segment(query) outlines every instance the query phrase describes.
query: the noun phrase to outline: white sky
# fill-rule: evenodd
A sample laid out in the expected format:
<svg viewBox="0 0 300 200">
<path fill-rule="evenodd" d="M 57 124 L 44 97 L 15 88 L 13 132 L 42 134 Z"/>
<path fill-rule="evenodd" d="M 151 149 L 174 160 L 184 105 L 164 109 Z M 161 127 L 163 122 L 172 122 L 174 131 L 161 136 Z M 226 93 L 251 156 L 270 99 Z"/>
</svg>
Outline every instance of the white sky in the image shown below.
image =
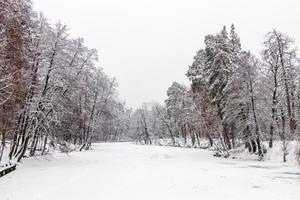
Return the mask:
<svg viewBox="0 0 300 200">
<path fill-rule="evenodd" d="M 88 47 L 98 49 L 100 56 L 100 64 L 109 75 L 116 77 L 119 83 L 119 91 L 121 98 L 125 100 L 129 106 L 136 108 L 143 102 L 154 100 L 162 103 L 166 97 L 166 91 L 173 81 L 189 84 L 185 74 L 197 50 L 203 47 L 204 35 L 211 33 L 217 33 L 225 24 L 229 28 L 231 23 L 235 24 L 245 50 L 250 50 L 258 54 L 261 48 L 264 35 L 273 28 L 277 29 L 288 34 L 296 39 L 296 43 L 299 48 L 300 32 L 300 5 L 299 0 L 33 0 L 35 10 L 44 12 L 47 17 L 53 22 L 60 19 L 70 27 L 72 35 L 84 37 Z"/>
</svg>

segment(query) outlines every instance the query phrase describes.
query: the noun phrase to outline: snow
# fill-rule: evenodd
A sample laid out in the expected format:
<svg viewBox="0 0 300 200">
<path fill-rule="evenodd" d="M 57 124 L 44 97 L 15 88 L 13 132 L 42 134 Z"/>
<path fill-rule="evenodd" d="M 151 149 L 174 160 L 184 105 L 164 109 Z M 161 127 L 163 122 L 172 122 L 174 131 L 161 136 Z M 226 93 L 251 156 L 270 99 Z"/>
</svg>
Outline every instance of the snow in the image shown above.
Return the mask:
<svg viewBox="0 0 300 200">
<path fill-rule="evenodd" d="M 268 142 L 264 142 L 262 143 L 267 152 L 264 156 L 264 161 L 268 161 L 270 163 L 282 163 L 283 161 L 283 145 L 281 141 L 273 141 L 273 148 L 269 148 L 268 146 Z M 299 145 L 297 141 L 287 141 L 286 143 L 288 155 L 286 157 L 287 160 L 287 164 L 292 165 L 296 165 L 298 164 L 296 156 L 297 151 L 300 149 Z M 230 152 L 231 157 L 233 157 L 237 159 L 248 160 L 253 160 L 253 161 L 257 160 L 258 156 L 255 154 L 250 154 L 247 149 L 244 148 L 244 144 L 240 147 L 235 149 Z"/>
<path fill-rule="evenodd" d="M 212 156 L 213 152 L 201 149 L 138 145 L 127 143 L 102 143 L 93 145 L 93 150 L 85 152 L 75 152 L 68 154 L 56 153 L 51 156 L 25 159 L 22 164 L 18 165 L 17 170 L 5 176 L 0 179 L 0 200 L 81 200 L 85 199 L 94 200 L 107 200 L 174 199 L 204 199 L 217 200 L 221 199 L 240 200 L 266 199 L 279 200 L 299 200 L 300 192 L 300 169 L 295 165 L 267 161 L 261 162 L 248 160 L 216 158 Z"/>
<path fill-rule="evenodd" d="M 179 147 L 190 148 L 209 148 L 209 141 L 207 139 L 201 138 L 199 140 L 199 145 L 197 141 L 196 140 L 193 146 L 191 138 L 187 137 L 185 142 L 184 138 L 174 138 L 175 140 L 175 146 Z M 171 138 L 165 138 L 161 139 L 156 139 L 152 142 L 156 145 L 163 146 L 173 146 L 173 143 Z"/>
</svg>

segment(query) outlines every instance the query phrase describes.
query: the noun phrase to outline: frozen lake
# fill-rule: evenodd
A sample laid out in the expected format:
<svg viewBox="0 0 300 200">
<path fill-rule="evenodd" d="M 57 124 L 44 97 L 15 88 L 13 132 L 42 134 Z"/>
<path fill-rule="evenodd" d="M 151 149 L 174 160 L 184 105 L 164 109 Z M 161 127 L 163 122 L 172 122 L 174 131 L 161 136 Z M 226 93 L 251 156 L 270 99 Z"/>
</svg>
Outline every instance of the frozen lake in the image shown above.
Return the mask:
<svg viewBox="0 0 300 200">
<path fill-rule="evenodd" d="M 0 200 L 82 200 L 86 199 L 93 200 L 107 200 L 174 199 L 204 199 L 217 200 L 221 199 L 240 200 L 266 199 L 279 200 L 300 200 L 300 174 L 298 168 L 280 163 L 245 161 L 212 157 L 212 152 L 206 150 L 153 146 L 145 146 L 126 143 L 108 143 L 106 144 L 95 144 L 92 151 L 82 152 L 75 152 L 67 155 L 58 153 L 49 157 L 24 159 L 23 163 L 19 165 L 16 171 L 0 179 Z"/>
</svg>

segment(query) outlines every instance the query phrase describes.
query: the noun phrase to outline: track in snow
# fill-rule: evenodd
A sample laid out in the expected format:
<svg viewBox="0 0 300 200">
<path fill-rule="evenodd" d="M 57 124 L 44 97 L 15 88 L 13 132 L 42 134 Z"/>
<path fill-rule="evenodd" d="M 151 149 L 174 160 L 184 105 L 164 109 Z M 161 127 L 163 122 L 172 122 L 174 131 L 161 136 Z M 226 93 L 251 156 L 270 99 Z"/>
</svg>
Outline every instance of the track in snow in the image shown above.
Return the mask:
<svg viewBox="0 0 300 200">
<path fill-rule="evenodd" d="M 279 200 L 299 200 L 300 194 L 300 174 L 298 169 L 281 163 L 256 162 L 217 158 L 212 157 L 212 152 L 206 150 L 137 145 L 126 143 L 95 144 L 92 151 L 67 154 L 56 154 L 50 158 L 36 158 L 26 159 L 22 165 L 14 172 L 0 179 L 0 200 L 100 200 L 118 200 L 187 199 L 204 199 L 217 200 L 221 199 L 240 200 L 266 199 Z"/>
</svg>

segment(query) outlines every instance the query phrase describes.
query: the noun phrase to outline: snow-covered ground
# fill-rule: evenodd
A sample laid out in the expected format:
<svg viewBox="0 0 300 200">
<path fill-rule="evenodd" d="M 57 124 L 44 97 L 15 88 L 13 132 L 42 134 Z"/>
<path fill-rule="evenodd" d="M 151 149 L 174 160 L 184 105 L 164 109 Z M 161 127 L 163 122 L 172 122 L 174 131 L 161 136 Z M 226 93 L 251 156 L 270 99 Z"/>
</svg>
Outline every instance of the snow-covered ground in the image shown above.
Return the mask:
<svg viewBox="0 0 300 200">
<path fill-rule="evenodd" d="M 84 152 L 75 152 L 68 155 L 59 153 L 47 157 L 24 159 L 23 163 L 19 165 L 17 170 L 8 175 L 0 178 L 0 200 L 82 200 L 86 199 L 93 200 L 120 200 L 187 199 L 203 199 L 218 200 L 222 199 L 239 200 L 267 199 L 278 200 L 300 200 L 300 169 L 296 166 L 275 162 L 264 162 L 218 158 L 212 157 L 213 152 L 199 149 L 136 145 L 127 143 L 109 143 L 107 144 L 95 144 L 92 151 Z"/>
</svg>

